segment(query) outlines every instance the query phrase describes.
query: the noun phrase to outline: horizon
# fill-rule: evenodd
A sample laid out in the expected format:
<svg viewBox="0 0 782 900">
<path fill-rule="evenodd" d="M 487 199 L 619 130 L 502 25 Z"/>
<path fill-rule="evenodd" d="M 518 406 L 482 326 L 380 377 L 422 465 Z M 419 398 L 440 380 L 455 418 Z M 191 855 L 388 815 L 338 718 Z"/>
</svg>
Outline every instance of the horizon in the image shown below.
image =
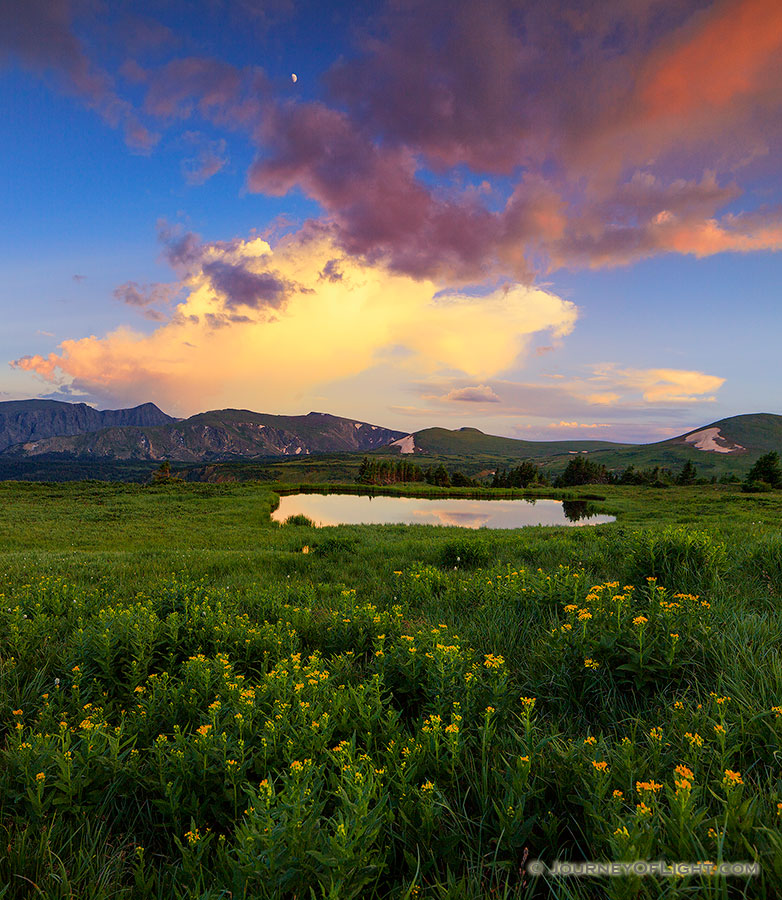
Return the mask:
<svg viewBox="0 0 782 900">
<path fill-rule="evenodd" d="M 152 402 L 174 418 L 231 407 L 294 416 L 303 407 L 411 433 L 427 427 L 464 428 L 527 441 L 596 440 L 642 444 L 665 440 L 759 407 L 782 413 L 778 398 L 782 222 L 782 8 L 774 0 L 618 1 L 599 11 L 584 3 L 451 2 L 254 4 L 217 0 L 191 4 L 120 0 L 106 9 L 64 0 L 32 0 L 0 14 L 0 93 L 9 124 L 0 159 L 10 177 L 0 252 L 3 267 L 0 400 L 53 399 L 116 410 Z"/>
<path fill-rule="evenodd" d="M 305 418 L 312 415 L 322 415 L 340 418 L 356 422 L 358 417 L 342 416 L 328 412 L 311 410 L 306 413 L 271 413 L 264 411 L 233 407 L 202 410 L 193 414 L 195 416 L 223 412 L 247 412 L 261 415 L 285 417 Z M 87 405 L 99 412 L 109 412 L 121 409 L 132 409 L 150 405 L 179 422 L 192 418 L 171 416 L 154 401 L 150 400 L 140 402 L 133 407 L 119 408 L 99 407 L 86 401 L 34 397 L 36 398 L 22 398 L 12 401 L 0 401 L 0 406 L 5 402 L 14 402 L 45 401 Z M 448 431 L 476 430 L 490 437 L 499 437 L 536 443 L 599 440 L 591 437 L 557 438 L 520 438 L 509 435 L 497 434 L 480 429 L 473 425 L 453 425 Z M 761 416 L 775 416 L 779 414 L 762 411 L 742 413 L 731 416 L 726 416 L 671 435 L 672 438 L 685 436 L 692 433 L 707 429 L 728 419 Z M 408 436 L 427 429 L 442 428 L 447 426 L 429 425 L 414 431 L 406 431 L 388 426 L 381 422 L 360 420 L 362 423 L 401 432 Z M 614 441 L 609 437 L 600 441 L 622 444 L 637 445 L 656 443 L 655 441 Z M 146 428 L 159 426 L 123 426 Z M 661 438 L 661 442 L 670 438 Z"/>
</svg>

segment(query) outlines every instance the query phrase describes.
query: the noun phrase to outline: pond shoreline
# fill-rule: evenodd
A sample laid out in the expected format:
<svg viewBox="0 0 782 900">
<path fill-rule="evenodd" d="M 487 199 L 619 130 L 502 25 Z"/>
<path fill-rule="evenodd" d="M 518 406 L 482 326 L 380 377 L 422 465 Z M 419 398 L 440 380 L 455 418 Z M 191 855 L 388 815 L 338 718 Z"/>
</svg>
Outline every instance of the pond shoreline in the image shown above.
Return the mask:
<svg viewBox="0 0 782 900">
<path fill-rule="evenodd" d="M 615 517 L 596 508 L 596 504 L 586 498 L 571 499 L 504 493 L 504 497 L 479 494 L 453 496 L 453 492 L 414 492 L 359 490 L 309 490 L 288 491 L 274 496 L 276 501 L 270 518 L 280 524 L 311 524 L 317 527 L 332 527 L 342 525 L 429 525 L 493 530 L 543 526 L 601 525 L 616 522 Z"/>
<path fill-rule="evenodd" d="M 278 483 L 267 486 L 278 496 L 288 496 L 294 494 L 350 494 L 372 496 L 393 496 L 426 499 L 440 498 L 438 499 L 526 500 L 547 499 L 560 501 L 571 500 L 582 500 L 596 502 L 604 502 L 608 499 L 603 495 L 575 493 L 570 491 L 553 489 L 539 492 L 523 489 L 461 488 L 444 488 L 430 485 L 414 487 L 406 485 L 361 485 L 353 483 L 343 484 L 321 484 L 303 483 L 299 484 Z"/>
</svg>

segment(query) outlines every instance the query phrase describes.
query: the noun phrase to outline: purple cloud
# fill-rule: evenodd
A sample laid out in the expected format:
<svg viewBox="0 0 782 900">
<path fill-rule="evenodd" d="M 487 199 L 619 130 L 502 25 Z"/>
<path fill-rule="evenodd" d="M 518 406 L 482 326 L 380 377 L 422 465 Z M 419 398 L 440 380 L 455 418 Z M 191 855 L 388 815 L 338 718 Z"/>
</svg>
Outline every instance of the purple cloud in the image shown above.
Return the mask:
<svg viewBox="0 0 782 900">
<path fill-rule="evenodd" d="M 270 308 L 277 309 L 281 308 L 294 288 L 292 284 L 269 272 L 257 273 L 240 264 L 217 260 L 203 264 L 203 272 L 209 278 L 214 289 L 225 297 L 225 305 L 229 308 L 244 306 L 255 309 Z"/>
</svg>

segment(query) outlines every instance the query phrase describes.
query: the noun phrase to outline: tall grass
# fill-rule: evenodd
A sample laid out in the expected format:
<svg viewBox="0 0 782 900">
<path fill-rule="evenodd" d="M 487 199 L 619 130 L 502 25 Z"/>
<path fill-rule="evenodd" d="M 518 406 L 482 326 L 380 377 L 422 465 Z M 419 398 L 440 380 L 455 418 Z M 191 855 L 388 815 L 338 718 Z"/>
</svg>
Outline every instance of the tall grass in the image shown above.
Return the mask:
<svg viewBox="0 0 782 900">
<path fill-rule="evenodd" d="M 252 485 L 210 491 L 71 486 L 46 493 L 12 492 L 0 520 L 5 538 L 0 581 L 0 897 L 257 898 L 764 897 L 782 894 L 779 757 L 782 734 L 782 618 L 777 601 L 779 548 L 773 508 L 743 506 L 758 498 L 737 495 L 714 526 L 699 520 L 668 528 L 531 529 L 489 534 L 406 526 L 315 528 L 302 524 L 270 527 L 270 494 Z M 569 879 L 528 875 L 525 860 L 758 860 L 759 877 Z"/>
</svg>

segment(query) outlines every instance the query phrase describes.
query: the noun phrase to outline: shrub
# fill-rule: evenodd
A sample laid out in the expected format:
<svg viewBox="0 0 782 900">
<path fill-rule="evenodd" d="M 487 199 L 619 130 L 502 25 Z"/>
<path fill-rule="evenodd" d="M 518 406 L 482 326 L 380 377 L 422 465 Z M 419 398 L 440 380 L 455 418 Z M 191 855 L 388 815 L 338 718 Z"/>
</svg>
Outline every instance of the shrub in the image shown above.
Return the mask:
<svg viewBox="0 0 782 900">
<path fill-rule="evenodd" d="M 313 521 L 303 514 L 295 514 L 287 518 L 284 523 L 285 526 L 292 526 L 315 527 Z"/>
<path fill-rule="evenodd" d="M 643 584 L 647 577 L 657 577 L 662 584 L 676 584 L 682 592 L 703 593 L 713 589 L 724 570 L 726 559 L 725 545 L 705 532 L 695 531 L 679 526 L 671 526 L 660 532 L 650 531 L 639 532 L 632 538 L 625 580 L 636 585 Z"/>
<path fill-rule="evenodd" d="M 742 492 L 749 493 L 762 493 L 769 492 L 773 490 L 772 486 L 768 483 L 764 481 L 751 480 L 741 485 Z"/>
</svg>

